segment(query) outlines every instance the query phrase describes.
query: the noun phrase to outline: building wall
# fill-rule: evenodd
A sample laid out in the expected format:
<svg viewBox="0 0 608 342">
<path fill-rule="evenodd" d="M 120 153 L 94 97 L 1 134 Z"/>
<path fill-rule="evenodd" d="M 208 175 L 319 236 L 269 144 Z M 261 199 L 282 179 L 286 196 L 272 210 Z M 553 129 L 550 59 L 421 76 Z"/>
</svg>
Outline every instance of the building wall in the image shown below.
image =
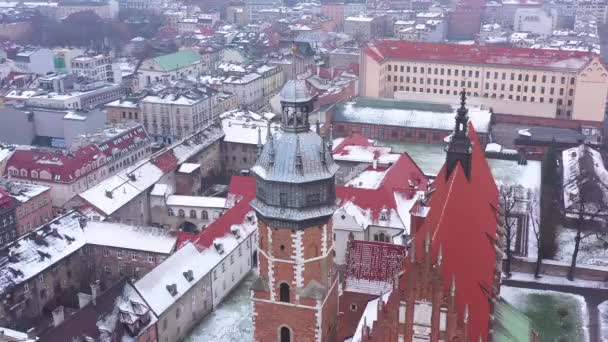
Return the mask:
<svg viewBox="0 0 608 342">
<path fill-rule="evenodd" d="M 16 208 L 14 203 L 6 208 L 0 208 L 0 246 L 7 244 L 15 240 L 18 235 L 17 228 L 17 221 L 15 212 Z"/>
<path fill-rule="evenodd" d="M 5 143 L 23 145 L 30 145 L 35 137 L 36 136 L 33 113 L 23 111 L 10 106 L 5 106 L 0 109 L 0 115 L 2 118 L 2 125 L 0 125 L 0 139 Z"/>
<path fill-rule="evenodd" d="M 253 253 L 257 245 L 256 241 L 257 237 L 256 233 L 254 232 L 241 242 L 231 253 L 227 254 L 221 262 L 215 266 L 210 273 L 213 293 L 213 307 L 216 308 L 225 298 L 230 292 L 249 272 L 253 267 Z"/>
<path fill-rule="evenodd" d="M 526 104 L 555 104 L 557 108 L 554 117 L 572 119 L 578 118 L 593 121 L 603 121 L 605 109 L 605 98 L 608 91 L 608 81 L 602 75 L 607 73 L 596 55 L 591 62 L 592 67 L 587 66 L 579 71 L 567 70 L 548 70 L 478 65 L 464 65 L 397 60 L 378 63 L 363 53 L 360 77 L 362 96 L 393 98 L 402 87 L 404 92 L 446 95 L 456 95 L 464 87 L 471 97 L 486 97 L 490 99 L 509 100 Z M 537 113 L 528 113 L 529 116 L 537 116 Z M 541 116 L 547 115 L 545 108 Z M 581 89 L 576 88 L 580 85 Z"/>
<path fill-rule="evenodd" d="M 243 83 L 237 82 L 229 83 L 225 82 L 223 85 L 223 90 L 228 91 L 234 93 L 239 97 L 241 105 L 246 105 L 251 110 L 256 110 L 262 107 L 265 103 L 264 81 L 263 77 L 259 77 L 247 83 Z"/>
<path fill-rule="evenodd" d="M 9 40 L 16 41 L 27 41 L 31 37 L 32 29 L 32 24 L 28 21 L 21 22 L 5 23 L 0 24 L 0 36 L 1 36 Z"/>
<path fill-rule="evenodd" d="M 239 175 L 242 170 L 248 170 L 256 163 L 258 149 L 257 145 L 246 144 L 230 142 L 224 142 L 222 145 L 225 169 L 226 174 L 233 175 Z"/>
<path fill-rule="evenodd" d="M 23 63 L 16 60 L 15 64 L 18 68 L 23 70 L 27 72 L 34 73 L 40 75 L 45 75 L 46 73 L 54 71 L 54 61 L 53 54 L 51 50 L 44 48 L 40 48 L 29 57 L 29 63 Z"/>
<path fill-rule="evenodd" d="M 109 218 L 121 222 L 132 225 L 148 225 L 150 222 L 150 214 L 149 195 L 148 197 L 149 189 L 141 193 L 110 215 Z"/>
<path fill-rule="evenodd" d="M 194 224 L 198 230 L 202 230 L 220 217 L 226 210 L 224 209 L 200 207 L 172 206 L 168 206 L 165 204 L 161 206 L 155 206 L 151 212 L 152 218 L 152 223 L 171 229 L 177 230 L 183 223 L 188 222 Z"/>
<path fill-rule="evenodd" d="M 330 4 L 321 4 L 321 13 L 325 16 L 331 18 L 336 24 L 337 30 L 342 30 L 344 26 L 345 10 L 343 3 L 334 3 Z"/>
<path fill-rule="evenodd" d="M 211 293 L 211 281 L 210 276 L 208 273 L 192 287 L 164 312 L 160 314 L 157 324 L 159 342 L 169 342 L 182 340 L 198 322 L 212 310 Z"/>
<path fill-rule="evenodd" d="M 88 286 L 88 270 L 84 261 L 82 248 L 81 248 L 63 259 L 58 261 L 34 277 L 17 285 L 12 289 L 10 298 L 4 303 L 0 303 L 0 324 L 3 326 L 8 326 L 21 319 L 36 318 L 42 314 L 46 305 L 46 310 L 51 310 L 55 308 L 58 300 L 61 303 L 71 302 L 76 300 L 76 296 L 80 289 Z M 73 303 L 76 308 L 78 303 Z"/>
<path fill-rule="evenodd" d="M 221 156 L 222 155 L 221 148 L 221 144 L 220 139 L 210 145 L 202 151 L 196 155 L 190 158 L 187 162 L 192 163 L 198 163 L 200 166 L 200 173 L 203 180 L 203 188 L 205 188 L 209 185 L 206 179 L 218 176 L 223 174 L 223 164 Z"/>
<path fill-rule="evenodd" d="M 291 340 L 296 341 L 332 341 L 336 338 L 338 309 L 337 296 L 338 278 L 333 275 L 333 230 L 331 221 L 325 225 L 294 231 L 290 229 L 274 229 L 259 220 L 258 225 L 259 244 L 258 249 L 260 276 L 268 286 L 268 291 L 257 289 L 252 290 L 254 341 L 276 341 L 281 327 L 288 327 L 291 331 Z M 313 298 L 301 296 L 301 291 L 313 280 L 326 287 L 327 292 L 324 298 Z M 289 287 L 289 302 L 280 302 L 280 287 L 285 282 Z"/>
<path fill-rule="evenodd" d="M 49 222 L 53 217 L 52 207 L 51 190 L 49 189 L 30 199 L 26 202 L 20 204 L 16 209 L 17 232 L 17 236 L 21 236 L 29 232 L 45 223 Z"/>
<path fill-rule="evenodd" d="M 134 121 L 140 123 L 144 123 L 141 115 L 141 111 L 139 107 L 122 107 L 106 106 L 106 123 L 112 125 L 116 124 L 130 121 Z"/>
<path fill-rule="evenodd" d="M 89 270 L 93 280 L 99 280 L 102 290 L 110 287 L 124 277 L 131 279 L 138 280 L 167 258 L 168 254 L 104 246 L 88 244 L 84 248 L 85 253 Z"/>
</svg>

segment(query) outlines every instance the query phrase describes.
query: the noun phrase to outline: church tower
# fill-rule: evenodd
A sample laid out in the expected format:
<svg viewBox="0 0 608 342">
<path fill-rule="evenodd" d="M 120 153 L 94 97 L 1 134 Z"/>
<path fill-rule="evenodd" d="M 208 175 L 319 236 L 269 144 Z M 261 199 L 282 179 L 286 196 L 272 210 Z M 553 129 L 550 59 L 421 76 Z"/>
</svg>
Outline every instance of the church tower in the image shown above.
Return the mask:
<svg viewBox="0 0 608 342">
<path fill-rule="evenodd" d="M 258 217 L 258 242 L 259 274 L 252 287 L 254 342 L 334 342 L 337 334 L 338 296 L 338 280 L 333 261 L 333 239 L 332 216 L 335 210 L 336 196 L 334 177 L 338 167 L 333 160 L 329 142 L 309 129 L 309 114 L 313 107 L 314 99 L 303 80 L 290 80 L 284 86 L 280 94 L 282 108 L 281 129 L 273 135 L 269 129 L 267 140 L 252 171 L 256 178 L 256 197 L 251 204 Z"/>
<path fill-rule="evenodd" d="M 447 170 L 446 175 L 446 179 L 450 177 L 451 173 L 455 168 L 459 161 L 468 179 L 470 180 L 471 172 L 471 162 L 472 148 L 468 133 L 468 110 L 466 107 L 466 93 L 464 89 L 460 94 L 461 96 L 461 102 L 455 118 L 455 127 L 449 144 L 447 148 L 446 163 Z"/>
</svg>

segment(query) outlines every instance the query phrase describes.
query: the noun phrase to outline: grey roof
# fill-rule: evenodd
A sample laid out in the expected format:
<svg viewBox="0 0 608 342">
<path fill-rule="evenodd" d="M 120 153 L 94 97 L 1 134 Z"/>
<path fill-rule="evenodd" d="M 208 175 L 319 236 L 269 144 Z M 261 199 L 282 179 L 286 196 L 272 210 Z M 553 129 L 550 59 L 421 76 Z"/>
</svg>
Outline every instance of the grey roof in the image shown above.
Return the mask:
<svg viewBox="0 0 608 342">
<path fill-rule="evenodd" d="M 333 177 L 339 167 L 334 162 L 331 153 L 328 149 L 327 145 L 323 143 L 322 139 L 317 133 L 310 131 L 302 133 L 298 133 L 282 130 L 277 132 L 272 140 L 266 143 L 258 160 L 251 170 L 262 179 L 269 181 L 292 183 L 301 183 L 312 182 Z M 301 159 L 300 166 L 298 166 L 298 152 Z"/>
<path fill-rule="evenodd" d="M 578 144 L 585 141 L 585 136 L 581 133 L 575 130 L 571 129 L 548 127 L 531 127 L 526 130 L 531 134 L 530 140 L 546 142 L 551 142 L 554 140 L 561 143 Z M 518 137 L 523 140 L 528 137 L 522 137 Z"/>
<path fill-rule="evenodd" d="M 303 102 L 307 102 L 313 99 L 313 95 L 309 90 L 306 84 L 306 80 L 289 80 L 283 87 L 280 93 L 280 99 L 282 102 L 295 103 Z"/>
</svg>

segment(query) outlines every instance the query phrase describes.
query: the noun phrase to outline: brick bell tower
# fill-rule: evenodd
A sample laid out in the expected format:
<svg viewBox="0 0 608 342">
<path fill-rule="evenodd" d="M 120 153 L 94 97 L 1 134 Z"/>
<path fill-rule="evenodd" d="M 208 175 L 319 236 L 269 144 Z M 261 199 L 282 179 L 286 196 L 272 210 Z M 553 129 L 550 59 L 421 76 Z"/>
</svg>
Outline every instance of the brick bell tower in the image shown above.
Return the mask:
<svg viewBox="0 0 608 342">
<path fill-rule="evenodd" d="M 267 140 L 252 171 L 256 178 L 256 197 L 251 204 L 258 217 L 258 244 L 259 274 L 252 287 L 254 342 L 335 342 L 337 334 L 338 296 L 338 277 L 334 269 L 332 216 L 335 210 L 336 194 L 334 177 L 338 167 L 333 161 L 330 143 L 310 129 L 308 116 L 313 107 L 313 97 L 302 80 L 290 80 L 285 85 L 280 94 L 282 108 L 281 129 L 273 135 L 269 129 Z"/>
</svg>

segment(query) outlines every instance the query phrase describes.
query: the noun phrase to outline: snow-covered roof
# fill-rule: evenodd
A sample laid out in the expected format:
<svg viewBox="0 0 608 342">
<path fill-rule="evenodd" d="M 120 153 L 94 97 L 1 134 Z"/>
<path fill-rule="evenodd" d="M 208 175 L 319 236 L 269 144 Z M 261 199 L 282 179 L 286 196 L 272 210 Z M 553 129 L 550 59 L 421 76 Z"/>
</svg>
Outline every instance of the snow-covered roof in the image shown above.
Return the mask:
<svg viewBox="0 0 608 342">
<path fill-rule="evenodd" d="M 47 186 L 38 184 L 21 182 L 12 181 L 8 181 L 4 184 L 0 183 L 0 187 L 5 188 L 9 192 L 11 197 L 23 203 L 24 203 L 37 196 L 45 192 L 50 190 L 51 188 Z"/>
<path fill-rule="evenodd" d="M 133 166 L 129 167 L 116 175 L 106 179 L 95 186 L 78 195 L 92 206 L 106 215 L 110 215 L 142 193 L 148 190 L 166 174 L 173 171 L 176 167 L 221 138 L 223 134 L 221 128 L 214 125 L 189 136 L 172 146 L 155 154 Z"/>
<path fill-rule="evenodd" d="M 374 160 L 378 160 L 379 164 L 387 165 L 391 163 L 395 163 L 399 158 L 401 154 L 393 153 L 391 147 L 375 146 L 366 146 L 350 145 L 344 147 L 341 151 L 333 153 L 333 157 L 335 161 L 346 161 L 372 163 Z"/>
<path fill-rule="evenodd" d="M 428 103 L 366 98 L 360 98 L 352 102 L 343 102 L 336 104 L 334 119 L 337 122 L 347 122 L 364 123 L 370 125 L 382 125 L 417 128 L 423 128 L 450 131 L 452 131 L 454 125 L 453 116 L 457 108 L 456 106 L 432 104 Z M 489 133 L 490 125 L 492 115 L 489 111 L 478 107 L 469 107 L 468 115 L 475 128 L 478 133 Z"/>
<path fill-rule="evenodd" d="M 75 252 L 85 245 L 86 239 L 80 221 L 86 218 L 77 212 L 72 211 L 57 218 L 40 228 L 22 237 L 7 247 L 0 255 L 0 293 L 4 293 L 22 282 L 32 278 L 61 260 Z"/>
<path fill-rule="evenodd" d="M 200 168 L 200 164 L 192 163 L 184 163 L 179 167 L 178 172 L 183 173 L 191 173 L 195 171 Z"/>
<path fill-rule="evenodd" d="M 262 138 L 260 143 L 265 144 L 267 135 L 268 122 L 267 115 L 263 114 L 259 114 L 251 111 L 234 110 L 221 114 L 222 127 L 225 134 L 224 141 L 227 142 L 254 145 L 258 145 L 258 137 Z M 274 133 L 279 128 L 279 124 L 275 123 L 271 123 L 271 133 Z M 260 134 L 258 134 L 258 129 L 261 129 Z"/>
<path fill-rule="evenodd" d="M 591 147 L 585 145 L 582 145 L 562 151 L 563 179 L 563 194 L 564 206 L 568 212 L 579 212 L 581 204 L 580 193 L 582 189 L 586 195 L 584 211 L 589 214 L 605 216 L 608 212 L 605 207 L 605 203 L 608 203 L 608 171 L 605 167 L 601 154 Z"/>
<path fill-rule="evenodd" d="M 88 221 L 84 229 L 87 244 L 98 245 L 126 249 L 157 253 L 162 254 L 170 254 L 175 247 L 177 238 L 170 234 L 168 230 L 159 228 L 151 227 L 132 226 L 120 223 Z"/>
<path fill-rule="evenodd" d="M 392 292 L 392 290 L 369 302 L 368 302 L 361 318 L 357 327 L 354 335 L 351 342 L 359 342 L 362 340 L 363 328 L 364 324 L 373 329 L 373 324 L 376 322 L 378 314 L 378 307 L 380 298 L 385 303 L 387 302 Z"/>
<path fill-rule="evenodd" d="M 216 197 L 193 196 L 175 195 L 169 195 L 166 200 L 167 206 L 181 206 L 186 207 L 209 208 L 226 208 L 226 198 Z"/>
<path fill-rule="evenodd" d="M 387 169 L 376 169 L 378 170 L 371 169 L 373 170 L 365 170 L 354 178 L 347 182 L 345 186 L 349 187 L 353 187 L 371 189 L 376 189 L 379 187 L 387 172 Z"/>
<path fill-rule="evenodd" d="M 168 309 L 183 295 L 191 288 L 197 284 L 210 270 L 209 263 L 201 255 L 192 243 L 187 242 L 173 254 L 134 284 L 135 287 L 157 316 L 161 315 Z M 168 288 L 173 285 L 177 286 L 175 295 L 171 295 Z M 192 280 L 188 280 L 184 274 L 190 271 L 192 272 Z"/>
</svg>

